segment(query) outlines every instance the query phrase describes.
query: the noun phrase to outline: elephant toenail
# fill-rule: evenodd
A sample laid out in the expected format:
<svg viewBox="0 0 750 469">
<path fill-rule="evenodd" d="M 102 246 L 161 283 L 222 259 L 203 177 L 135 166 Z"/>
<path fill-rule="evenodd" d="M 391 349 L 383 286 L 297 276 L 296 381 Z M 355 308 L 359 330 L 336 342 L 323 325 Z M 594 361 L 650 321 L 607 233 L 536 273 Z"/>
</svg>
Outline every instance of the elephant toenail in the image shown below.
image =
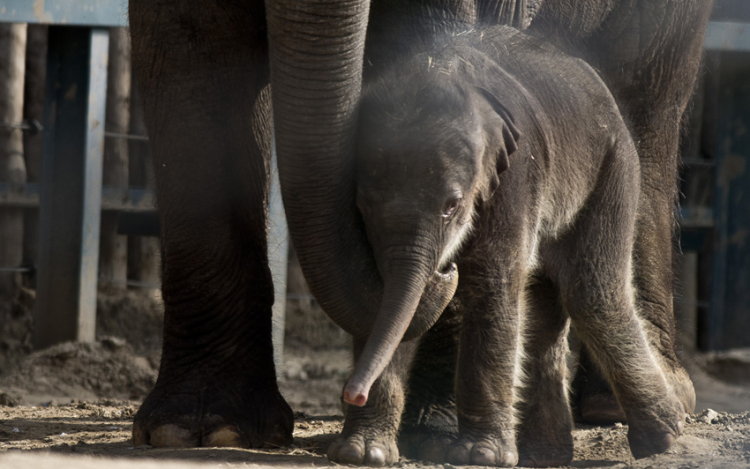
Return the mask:
<svg viewBox="0 0 750 469">
<path fill-rule="evenodd" d="M 239 433 L 234 426 L 225 426 L 213 431 L 204 437 L 202 444 L 205 447 L 243 447 L 242 440 Z"/>
<path fill-rule="evenodd" d="M 150 445 L 157 447 L 197 447 L 199 442 L 197 435 L 186 428 L 173 424 L 167 424 L 158 427 L 150 433 Z"/>
<path fill-rule="evenodd" d="M 143 445 L 148 444 L 147 434 L 143 428 L 139 423 L 134 423 L 133 428 L 132 435 L 134 446 L 139 446 Z"/>
<path fill-rule="evenodd" d="M 502 453 L 502 456 L 500 461 L 500 465 L 504 467 L 512 467 L 518 465 L 518 454 L 512 451 L 506 451 Z"/>
<path fill-rule="evenodd" d="M 358 445 L 350 444 L 343 444 L 339 450 L 336 458 L 338 463 L 359 465 L 362 464 L 364 457 L 364 453 L 362 449 Z"/>
<path fill-rule="evenodd" d="M 374 447 L 367 450 L 367 456 L 365 460 L 365 464 L 369 466 L 376 467 L 380 467 L 386 465 L 386 456 L 385 452 L 382 448 Z"/>
<path fill-rule="evenodd" d="M 491 449 L 486 447 L 475 447 L 472 453 L 472 464 L 478 465 L 489 466 L 494 466 L 496 462 L 495 452 Z"/>
</svg>

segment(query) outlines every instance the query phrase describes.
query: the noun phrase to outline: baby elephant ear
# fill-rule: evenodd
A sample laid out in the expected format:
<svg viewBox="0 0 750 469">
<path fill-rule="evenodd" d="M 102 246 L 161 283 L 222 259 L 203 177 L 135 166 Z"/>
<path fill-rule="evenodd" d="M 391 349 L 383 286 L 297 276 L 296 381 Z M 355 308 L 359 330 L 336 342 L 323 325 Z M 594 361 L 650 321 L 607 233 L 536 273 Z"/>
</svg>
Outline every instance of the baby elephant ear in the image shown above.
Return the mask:
<svg viewBox="0 0 750 469">
<path fill-rule="evenodd" d="M 509 156 L 516 151 L 518 147 L 517 143 L 521 136 L 520 132 L 515 125 L 513 117 L 509 110 L 502 104 L 494 94 L 484 88 L 478 87 L 478 90 L 499 117 L 501 121 L 500 128 L 493 129 L 493 133 L 495 133 L 499 136 L 497 144 L 500 146 L 497 157 L 497 170 L 498 174 L 509 168 Z"/>
</svg>

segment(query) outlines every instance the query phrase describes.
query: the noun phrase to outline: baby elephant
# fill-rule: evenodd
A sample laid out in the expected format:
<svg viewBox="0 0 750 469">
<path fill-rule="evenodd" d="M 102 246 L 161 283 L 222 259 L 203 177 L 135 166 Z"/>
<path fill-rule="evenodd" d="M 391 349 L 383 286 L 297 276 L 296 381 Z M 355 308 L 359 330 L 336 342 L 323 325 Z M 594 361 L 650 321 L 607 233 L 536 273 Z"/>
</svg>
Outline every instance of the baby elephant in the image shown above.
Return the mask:
<svg viewBox="0 0 750 469">
<path fill-rule="evenodd" d="M 570 321 L 605 373 L 629 420 L 628 440 L 635 458 L 666 451 L 681 432 L 685 414 L 646 339 L 634 307 L 634 290 L 631 284 L 633 232 L 639 192 L 640 170 L 636 150 L 612 96 L 595 72 L 585 62 L 565 55 L 539 39 L 502 26 L 458 33 L 382 74 L 363 91 L 357 150 L 357 200 L 385 287 L 393 295 L 383 302 L 395 317 L 410 317 L 429 276 L 455 262 L 460 276 L 457 298 L 462 320 L 455 389 L 459 433 L 451 438 L 432 438 L 440 448 L 430 457 L 456 464 L 511 466 L 519 463 L 540 466 L 567 464 L 572 458 L 572 420 L 566 393 L 566 337 Z M 399 325 L 386 337 L 369 337 L 367 344 L 354 345 L 359 359 L 344 394 L 349 406 L 343 437 L 328 452 L 333 460 L 378 465 L 396 461 L 395 442 L 406 385 L 398 373 L 371 364 L 389 360 L 405 328 Z"/>
</svg>

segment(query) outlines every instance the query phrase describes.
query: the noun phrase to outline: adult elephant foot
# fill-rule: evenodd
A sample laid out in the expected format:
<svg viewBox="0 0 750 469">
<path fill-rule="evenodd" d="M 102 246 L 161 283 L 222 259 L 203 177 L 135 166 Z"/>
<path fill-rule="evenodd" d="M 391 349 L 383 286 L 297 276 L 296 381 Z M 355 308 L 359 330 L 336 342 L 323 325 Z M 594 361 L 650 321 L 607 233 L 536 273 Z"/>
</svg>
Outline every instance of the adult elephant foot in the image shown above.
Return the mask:
<svg viewBox="0 0 750 469">
<path fill-rule="evenodd" d="M 192 375 L 179 380 L 160 380 L 146 399 L 136 415 L 133 430 L 134 445 L 147 444 L 158 447 L 245 447 L 255 448 L 284 446 L 292 443 L 293 415 L 291 409 L 279 392 L 275 383 L 266 383 L 266 387 L 252 386 L 247 382 L 237 383 L 236 375 L 212 376 L 207 372 L 204 378 L 199 377 L 200 373 L 193 370 Z"/>
</svg>

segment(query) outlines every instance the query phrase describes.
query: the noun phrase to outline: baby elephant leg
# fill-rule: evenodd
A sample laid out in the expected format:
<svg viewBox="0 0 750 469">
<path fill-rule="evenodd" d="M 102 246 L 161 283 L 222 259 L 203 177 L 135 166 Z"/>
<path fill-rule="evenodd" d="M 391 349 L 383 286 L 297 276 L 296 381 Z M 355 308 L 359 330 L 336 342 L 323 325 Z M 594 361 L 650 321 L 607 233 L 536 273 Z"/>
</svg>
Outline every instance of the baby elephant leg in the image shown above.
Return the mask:
<svg viewBox="0 0 750 469">
<path fill-rule="evenodd" d="M 569 464 L 573 457 L 573 442 L 572 437 L 573 421 L 567 393 L 567 358 L 568 350 L 567 336 L 569 321 L 562 309 L 557 288 L 548 278 L 536 278 L 527 288 L 527 302 L 524 328 L 526 357 L 524 367 L 525 373 L 521 401 L 518 407 L 520 422 L 517 435 L 520 467 L 540 467 L 561 466 Z"/>
<path fill-rule="evenodd" d="M 666 451 L 682 431 L 684 415 L 682 407 L 654 356 L 634 307 L 634 294 L 631 278 L 632 222 L 636 201 L 627 194 L 637 194 L 637 191 L 613 189 L 624 186 L 617 181 L 607 180 L 600 184 L 601 190 L 589 199 L 595 200 L 578 219 L 577 225 L 561 244 L 558 254 L 567 258 L 557 280 L 560 285 L 563 304 L 583 342 L 611 384 L 615 394 L 626 415 L 629 426 L 628 440 L 633 454 L 637 459 Z M 609 167 L 613 173 L 617 168 Z"/>
<path fill-rule="evenodd" d="M 459 426 L 459 438 L 446 450 L 445 461 L 456 465 L 515 466 L 518 461 L 515 432 L 514 404 L 520 366 L 520 322 L 522 305 L 523 279 L 521 273 L 501 274 L 497 276 L 483 274 L 474 276 L 464 275 L 463 279 L 477 284 L 469 288 L 460 338 L 456 385 L 457 410 Z"/>
<path fill-rule="evenodd" d="M 405 400 L 405 378 L 414 354 L 415 340 L 400 344 L 389 364 L 371 388 L 367 402 L 362 408 L 347 404 L 345 411 L 345 420 L 342 434 L 328 449 L 328 459 L 336 463 L 373 466 L 375 467 L 391 465 L 398 461 L 397 435 Z M 355 358 L 364 346 L 364 341 L 354 340 Z"/>
<path fill-rule="evenodd" d="M 632 305 L 632 300 L 623 293 L 617 300 L 603 298 L 605 292 L 614 295 L 625 286 L 599 285 L 595 289 L 586 288 L 584 293 L 580 287 L 566 293 L 566 306 L 581 337 L 613 386 L 613 390 L 625 412 L 629 426 L 628 437 L 632 453 L 637 459 L 666 451 L 681 433 L 685 414 L 680 403 L 670 388 L 649 347 Z M 593 282 L 591 278 L 580 283 Z"/>
</svg>

